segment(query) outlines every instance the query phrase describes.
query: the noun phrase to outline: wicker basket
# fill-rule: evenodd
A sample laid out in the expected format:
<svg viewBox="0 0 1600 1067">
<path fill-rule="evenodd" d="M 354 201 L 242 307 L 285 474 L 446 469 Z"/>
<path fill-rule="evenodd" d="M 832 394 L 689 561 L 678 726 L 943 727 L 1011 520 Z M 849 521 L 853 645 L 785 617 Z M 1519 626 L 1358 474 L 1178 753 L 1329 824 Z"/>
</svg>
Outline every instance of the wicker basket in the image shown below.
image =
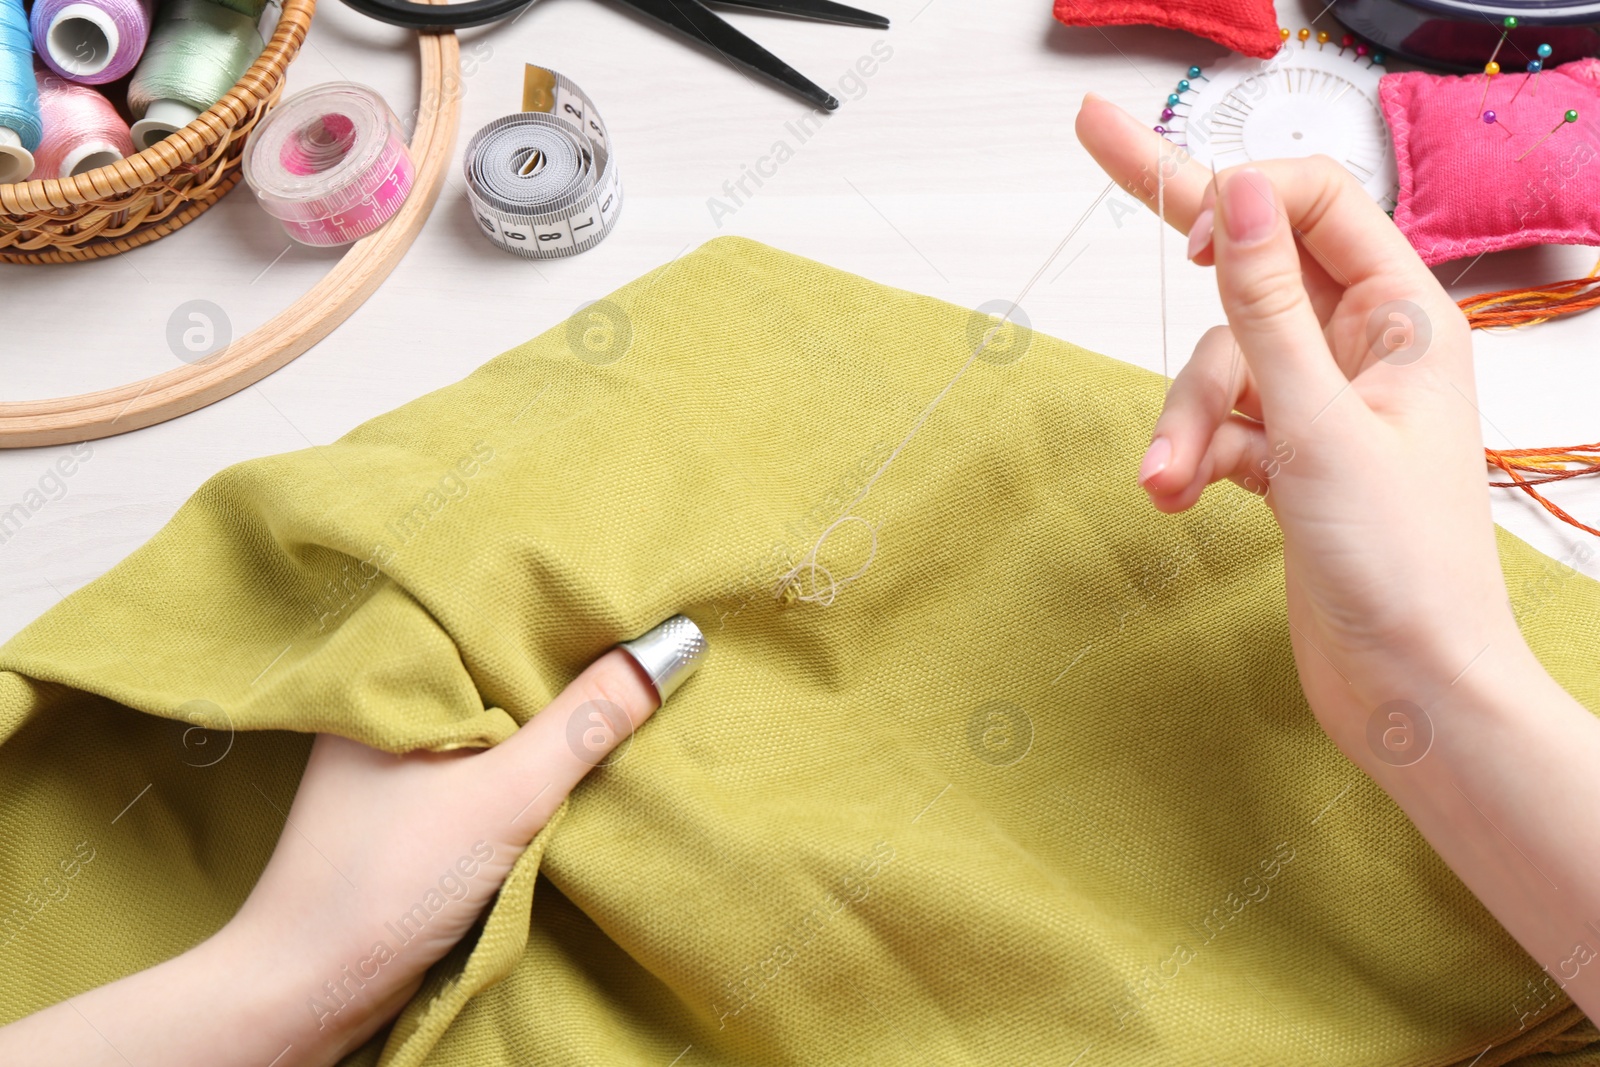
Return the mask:
<svg viewBox="0 0 1600 1067">
<path fill-rule="evenodd" d="M 0 184 L 0 262 L 61 263 L 92 259 L 122 253 L 175 231 L 211 206 L 240 180 L 239 160 L 249 131 L 278 100 L 288 65 L 306 39 L 316 0 L 284 0 L 280 20 L 261 54 L 229 93 L 192 123 L 145 150 L 113 164 L 64 179 Z"/>
</svg>

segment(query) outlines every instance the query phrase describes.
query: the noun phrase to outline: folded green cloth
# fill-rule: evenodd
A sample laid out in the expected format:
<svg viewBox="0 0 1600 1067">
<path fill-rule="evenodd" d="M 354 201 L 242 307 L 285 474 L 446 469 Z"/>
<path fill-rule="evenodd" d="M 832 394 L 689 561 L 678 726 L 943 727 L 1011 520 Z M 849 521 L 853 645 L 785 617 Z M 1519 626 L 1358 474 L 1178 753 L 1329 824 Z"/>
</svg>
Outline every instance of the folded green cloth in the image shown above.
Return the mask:
<svg viewBox="0 0 1600 1067">
<path fill-rule="evenodd" d="M 339 733 L 390 751 L 489 745 L 503 739 L 606 648 L 681 610 L 699 623 L 713 647 L 706 665 L 612 764 L 590 777 L 513 873 L 476 943 L 444 960 L 394 1027 L 347 1061 L 361 1065 L 1052 1064 L 1412 1065 L 1594 1062 L 1595 1032 L 1427 846 L 1392 802 L 1331 745 L 1304 704 L 1287 639 L 1279 538 L 1261 501 L 1223 486 L 1184 516 L 1159 516 L 1135 488 L 1135 469 L 1164 389 L 1159 377 L 1013 326 L 972 359 L 988 320 L 924 296 L 895 291 L 744 240 L 722 239 L 657 270 L 460 382 L 368 423 L 331 446 L 239 464 L 210 479 L 151 542 L 0 648 L 0 1021 L 175 955 L 227 921 L 271 853 L 315 730 Z M 1502 558 L 1528 639 L 1557 678 L 1591 708 L 1600 707 L 1600 587 L 1502 533 Z"/>
</svg>

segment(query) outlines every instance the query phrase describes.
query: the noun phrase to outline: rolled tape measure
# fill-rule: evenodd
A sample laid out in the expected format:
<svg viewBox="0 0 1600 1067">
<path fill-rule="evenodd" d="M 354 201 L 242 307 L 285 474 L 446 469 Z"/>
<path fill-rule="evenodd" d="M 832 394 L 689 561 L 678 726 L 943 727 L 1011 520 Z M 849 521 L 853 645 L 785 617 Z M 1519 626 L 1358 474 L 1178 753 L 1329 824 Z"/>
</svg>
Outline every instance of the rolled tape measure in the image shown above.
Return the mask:
<svg viewBox="0 0 1600 1067">
<path fill-rule="evenodd" d="M 415 172 L 400 126 L 391 109 L 374 90 L 352 83 L 325 83 L 293 95 L 265 117 L 251 133 L 243 153 L 242 172 L 264 210 L 275 217 L 292 239 L 316 247 L 350 243 L 376 230 L 399 210 L 412 186 Z"/>
<path fill-rule="evenodd" d="M 477 223 L 493 244 L 527 258 L 555 258 L 580 253 L 599 243 L 610 232 L 621 210 L 622 190 L 610 138 L 594 104 L 575 84 L 555 71 L 528 66 L 523 111 L 500 118 L 478 131 L 468 144 L 463 165 L 471 204 Z"/>
</svg>

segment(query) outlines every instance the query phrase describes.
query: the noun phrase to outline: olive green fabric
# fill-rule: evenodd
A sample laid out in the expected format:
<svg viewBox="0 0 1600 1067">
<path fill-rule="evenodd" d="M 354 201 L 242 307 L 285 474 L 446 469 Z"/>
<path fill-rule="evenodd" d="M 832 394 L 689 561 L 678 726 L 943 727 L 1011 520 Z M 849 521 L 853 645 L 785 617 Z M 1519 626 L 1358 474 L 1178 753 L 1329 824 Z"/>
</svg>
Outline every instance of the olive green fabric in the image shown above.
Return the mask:
<svg viewBox="0 0 1600 1067">
<path fill-rule="evenodd" d="M 669 264 L 456 384 L 366 424 L 331 446 L 235 465 L 208 481 L 152 541 L 0 649 L 0 1018 L 10 1019 L 178 952 L 221 925 L 246 895 L 278 836 L 314 731 L 334 731 L 389 750 L 489 745 L 504 738 L 607 647 L 680 610 L 701 624 L 713 648 L 707 664 L 614 761 L 585 782 L 513 873 L 479 936 L 442 963 L 398 1022 L 348 1062 L 366 1065 L 1053 1064 L 1406 1065 L 1593 1062 L 1594 1031 L 1422 841 L 1393 803 L 1331 745 L 1305 706 L 1290 653 L 1278 537 L 1260 500 L 1223 486 L 1184 516 L 1159 516 L 1135 487 L 1135 469 L 1163 392 L 1160 378 L 1061 342 L 1008 328 L 974 360 L 987 320 L 743 240 L 722 239 Z M 1547 666 L 1588 707 L 1600 707 L 1598 586 L 1502 534 L 1508 580 L 1529 637 Z"/>
</svg>

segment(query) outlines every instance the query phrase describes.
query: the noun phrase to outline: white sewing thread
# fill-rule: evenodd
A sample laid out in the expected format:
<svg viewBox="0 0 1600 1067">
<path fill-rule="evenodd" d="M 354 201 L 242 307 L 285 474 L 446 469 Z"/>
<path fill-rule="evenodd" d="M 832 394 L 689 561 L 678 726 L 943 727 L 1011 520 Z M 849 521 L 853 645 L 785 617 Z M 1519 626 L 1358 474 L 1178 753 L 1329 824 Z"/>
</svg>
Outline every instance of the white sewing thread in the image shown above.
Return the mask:
<svg viewBox="0 0 1600 1067">
<path fill-rule="evenodd" d="M 1161 329 L 1162 371 L 1163 377 L 1168 377 L 1168 344 L 1165 247 L 1166 224 L 1164 206 L 1165 173 L 1163 145 L 1165 141 L 1163 136 L 1157 143 L 1158 213 L 1158 259 L 1159 295 L 1161 306 Z"/>
<path fill-rule="evenodd" d="M 803 560 L 783 576 L 777 594 L 780 598 L 791 585 L 798 588 L 802 572 L 810 576 L 810 591 L 795 593 L 794 600 L 817 603 L 826 606 L 831 605 L 842 587 L 862 576 L 874 560 L 877 549 L 877 529 L 858 516 L 844 515 L 826 528 Z M 871 538 L 867 559 L 853 574 L 841 579 L 835 579 L 830 570 L 816 561 L 816 556 L 823 543 L 835 529 L 847 522 L 857 522 L 866 527 Z"/>
</svg>

